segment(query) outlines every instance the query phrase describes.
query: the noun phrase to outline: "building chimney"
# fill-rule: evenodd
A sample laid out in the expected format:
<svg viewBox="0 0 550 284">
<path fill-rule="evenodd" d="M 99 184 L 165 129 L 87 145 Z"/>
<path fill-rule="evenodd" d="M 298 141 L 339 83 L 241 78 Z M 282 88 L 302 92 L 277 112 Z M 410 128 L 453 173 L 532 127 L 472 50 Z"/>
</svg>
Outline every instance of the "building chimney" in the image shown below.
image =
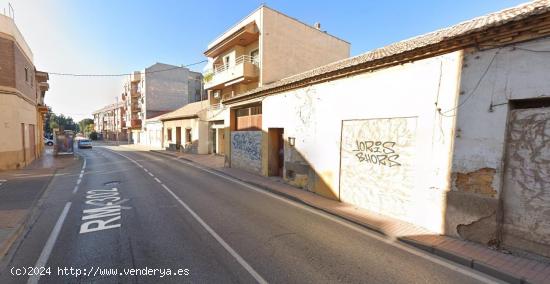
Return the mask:
<svg viewBox="0 0 550 284">
<path fill-rule="evenodd" d="M 315 28 L 319 30 L 321 29 L 321 25 L 320 22 L 316 22 L 314 25 Z"/>
</svg>

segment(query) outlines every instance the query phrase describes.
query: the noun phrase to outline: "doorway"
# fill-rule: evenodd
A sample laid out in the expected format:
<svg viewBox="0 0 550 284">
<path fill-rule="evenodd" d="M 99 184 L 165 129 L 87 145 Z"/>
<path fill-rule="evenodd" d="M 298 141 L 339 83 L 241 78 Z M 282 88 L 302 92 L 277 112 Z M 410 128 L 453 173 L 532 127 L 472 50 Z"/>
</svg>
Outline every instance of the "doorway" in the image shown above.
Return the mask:
<svg viewBox="0 0 550 284">
<path fill-rule="evenodd" d="M 217 154 L 217 129 L 211 129 L 211 138 L 210 145 L 211 153 L 213 154 Z"/>
<path fill-rule="evenodd" d="M 181 131 L 181 127 L 176 127 L 176 147 L 179 148 L 181 144 L 181 136 L 182 138 Z"/>
<path fill-rule="evenodd" d="M 268 176 L 283 176 L 284 160 L 284 137 L 283 139 L 284 132 L 284 128 L 269 128 L 268 131 Z"/>
<path fill-rule="evenodd" d="M 526 248 L 530 251 L 550 257 L 550 250 L 547 245 L 550 241 L 550 219 L 547 214 L 550 210 L 550 165 L 548 161 L 550 157 L 550 100 L 545 100 L 513 101 L 509 114 L 508 131 L 506 145 L 506 150 L 503 192 L 503 243 L 505 247 Z"/>
<path fill-rule="evenodd" d="M 21 123 L 21 135 L 23 158 L 24 163 L 26 163 L 27 162 L 26 153 L 25 134 L 25 124 L 23 123 Z"/>
<path fill-rule="evenodd" d="M 35 159 L 36 157 L 36 146 L 35 131 L 35 127 L 33 124 L 29 124 L 28 132 L 29 134 L 29 141 L 30 155 L 29 160 L 31 161 Z"/>
</svg>

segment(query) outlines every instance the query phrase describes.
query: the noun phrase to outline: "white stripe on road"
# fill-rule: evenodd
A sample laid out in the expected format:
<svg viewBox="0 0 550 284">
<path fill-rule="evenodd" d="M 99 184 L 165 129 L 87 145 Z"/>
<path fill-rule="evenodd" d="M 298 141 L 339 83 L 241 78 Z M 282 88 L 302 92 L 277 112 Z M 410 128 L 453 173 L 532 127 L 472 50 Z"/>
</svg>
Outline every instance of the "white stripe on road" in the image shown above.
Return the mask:
<svg viewBox="0 0 550 284">
<path fill-rule="evenodd" d="M 217 242 L 228 252 L 242 265 L 258 283 L 269 283 L 257 272 L 230 246 L 196 213 L 184 202 L 168 187 L 164 184 L 161 184 L 163 188 L 179 202 L 192 216 Z M 139 163 L 125 155 L 121 154 L 109 149 L 112 152 L 124 157 L 129 160 L 133 162 L 134 164 L 139 165 Z M 150 172 L 148 173 L 152 176 Z"/>
<path fill-rule="evenodd" d="M 154 179 L 159 183 L 163 183 L 156 177 Z"/>
<path fill-rule="evenodd" d="M 154 177 L 154 175 L 150 172 L 146 172 L 152 177 Z"/>
<path fill-rule="evenodd" d="M 162 186 L 194 217 L 196 221 L 200 223 L 206 231 L 207 231 L 237 260 L 259 283 L 269 283 L 264 279 L 233 249 L 206 223 L 184 202 L 173 192 L 166 186 Z"/>
<path fill-rule="evenodd" d="M 428 260 L 443 266 L 449 269 L 453 270 L 483 282 L 490 283 L 500 283 L 491 277 L 454 263 L 411 247 L 386 238 L 378 235 L 363 228 L 337 217 L 319 210 L 275 194 L 228 176 L 219 173 L 198 165 L 176 158 L 172 158 L 172 159 L 192 167 L 202 170 L 219 177 L 233 182 L 251 190 L 255 191 L 291 205 L 302 209 L 340 224 L 355 231 L 373 238 L 392 246 Z"/>
<path fill-rule="evenodd" d="M 65 206 L 52 231 L 34 267 L 46 267 L 47 262 L 55 244 L 67 215 L 71 206 L 71 202 L 68 202 Z M 30 284 L 38 283 L 40 277 L 40 273 L 35 273 L 28 279 L 27 283 Z"/>
<path fill-rule="evenodd" d="M 83 156 L 80 156 L 84 159 L 81 171 L 78 179 L 76 183 L 76 185 L 73 190 L 73 194 L 74 194 L 78 191 L 80 183 L 82 182 L 84 172 L 86 167 L 87 161 Z"/>
</svg>

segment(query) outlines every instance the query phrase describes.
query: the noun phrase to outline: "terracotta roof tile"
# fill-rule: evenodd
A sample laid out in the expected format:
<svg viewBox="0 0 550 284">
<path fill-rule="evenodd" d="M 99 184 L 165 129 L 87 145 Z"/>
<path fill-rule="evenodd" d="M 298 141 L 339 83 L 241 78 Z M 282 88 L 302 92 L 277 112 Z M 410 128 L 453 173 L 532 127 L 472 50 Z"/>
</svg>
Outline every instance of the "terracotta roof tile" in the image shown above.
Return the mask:
<svg viewBox="0 0 550 284">
<path fill-rule="evenodd" d="M 448 40 L 485 30 L 492 27 L 498 26 L 548 12 L 550 11 L 550 0 L 540 0 L 527 3 L 514 7 L 459 23 L 459 24 L 405 40 L 394 43 L 387 46 L 370 51 L 357 56 L 345 59 L 301 73 L 249 91 L 231 99 L 229 101 L 260 93 L 266 91 L 332 72 L 392 56 L 417 49 L 441 43 Z"/>
</svg>

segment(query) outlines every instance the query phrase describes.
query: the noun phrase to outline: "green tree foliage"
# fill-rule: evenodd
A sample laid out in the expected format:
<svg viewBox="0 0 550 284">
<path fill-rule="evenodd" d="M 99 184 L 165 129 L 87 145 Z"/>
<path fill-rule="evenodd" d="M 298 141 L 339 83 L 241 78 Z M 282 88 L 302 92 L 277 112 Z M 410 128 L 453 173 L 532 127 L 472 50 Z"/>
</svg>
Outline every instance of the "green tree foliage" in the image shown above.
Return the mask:
<svg viewBox="0 0 550 284">
<path fill-rule="evenodd" d="M 98 133 L 94 131 L 93 131 L 89 134 L 89 138 L 92 140 L 97 140 L 98 138 Z"/>
<path fill-rule="evenodd" d="M 79 123 L 78 122 L 80 130 L 85 136 L 89 136 L 91 132 L 92 132 L 94 128 L 93 127 L 94 123 L 93 119 L 88 118 L 84 118 L 86 119 L 82 119 Z"/>
<path fill-rule="evenodd" d="M 47 124 L 49 128 L 50 132 L 55 128 L 60 128 L 58 129 L 62 131 L 65 130 L 71 130 L 75 132 L 79 132 L 80 130 L 79 124 L 75 123 L 73 119 L 69 116 L 64 116 L 66 115 L 60 114 L 58 115 L 52 112 L 49 112 L 49 116 L 48 119 Z M 47 128 L 45 125 L 45 129 Z"/>
</svg>

